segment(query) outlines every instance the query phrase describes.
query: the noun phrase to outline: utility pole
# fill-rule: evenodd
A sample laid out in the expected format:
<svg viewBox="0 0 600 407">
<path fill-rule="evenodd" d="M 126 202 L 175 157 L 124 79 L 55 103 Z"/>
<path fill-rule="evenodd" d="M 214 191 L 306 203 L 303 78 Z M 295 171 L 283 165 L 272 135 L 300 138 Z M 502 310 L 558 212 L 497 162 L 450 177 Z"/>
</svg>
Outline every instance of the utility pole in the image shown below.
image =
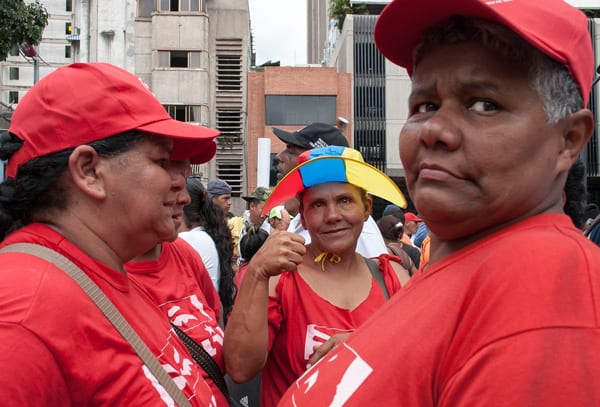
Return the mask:
<svg viewBox="0 0 600 407">
<path fill-rule="evenodd" d="M 33 68 L 34 72 L 33 79 L 33 83 L 36 84 L 39 79 L 39 59 L 37 50 L 37 46 L 33 46 L 35 53 L 33 57 Z M 35 0 L 36 5 L 39 4 L 39 0 Z"/>
</svg>

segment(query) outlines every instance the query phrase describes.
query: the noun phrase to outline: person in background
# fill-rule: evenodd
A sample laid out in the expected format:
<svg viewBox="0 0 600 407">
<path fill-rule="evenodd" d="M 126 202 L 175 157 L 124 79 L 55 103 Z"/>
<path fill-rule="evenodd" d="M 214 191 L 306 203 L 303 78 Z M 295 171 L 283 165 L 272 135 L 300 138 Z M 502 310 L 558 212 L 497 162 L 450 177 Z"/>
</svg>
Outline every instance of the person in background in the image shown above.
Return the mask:
<svg viewBox="0 0 600 407">
<path fill-rule="evenodd" d="M 564 204 L 563 209 L 566 215 L 570 217 L 575 227 L 584 231 L 586 227 L 586 222 L 587 218 L 584 213 L 587 192 L 585 184 L 586 180 L 585 171 L 585 165 L 582 160 L 579 159 L 573 164 L 568 173 L 563 195 Z"/>
<path fill-rule="evenodd" d="M 158 244 L 145 254 L 136 257 L 125 265 L 125 269 L 131 281 L 146 290 L 174 327 L 181 331 L 202 348 L 218 367 L 218 372 L 211 373 L 224 377 L 223 340 L 224 332 L 219 324 L 220 300 L 209 275 L 198 253 L 182 239 L 177 239 L 177 232 L 183 222 L 183 207 L 189 204 L 191 199 L 186 189 L 186 179 L 190 172 L 189 160 L 171 161 L 167 166 L 173 180 L 174 189 L 177 193 L 173 216 L 174 226 L 172 239 Z M 212 388 L 216 404 L 222 406 L 229 406 L 228 396 L 218 387 L 223 385 L 224 379 L 220 380 L 213 378 L 200 364 L 204 379 Z"/>
<path fill-rule="evenodd" d="M 400 204 L 405 204 L 404 197 L 392 180 L 375 168 L 365 163 L 358 151 L 346 147 L 330 146 L 307 151 L 300 156 L 299 165 L 275 187 L 262 212 L 267 213 L 293 196 L 298 196 L 303 224 L 311 235 L 311 243 L 305 246 L 302 236 L 287 232 L 273 232 L 252 259 L 244 276 L 226 332 L 224 346 L 227 370 L 234 382 L 246 382 L 262 370 L 261 407 L 274 406 L 289 384 L 363 322 L 385 303 L 387 297 L 394 295 L 410 277 L 399 263 L 395 269 L 388 253 L 382 254 L 377 262 L 365 258 L 355 250 L 364 223 L 370 214 L 372 201 L 367 192 Z"/>
<path fill-rule="evenodd" d="M 421 250 L 423 241 L 428 235 L 428 231 L 425 222 L 420 222 L 419 221 L 417 230 L 414 235 L 412 241 L 415 247 Z"/>
<path fill-rule="evenodd" d="M 269 188 L 263 187 L 258 187 L 253 190 L 251 194 L 246 196 L 241 197 L 247 202 L 248 206 L 247 212 L 244 213 L 244 220 L 247 225 L 255 224 L 259 225 L 264 228 L 266 228 L 266 217 L 261 216 L 262 209 L 265 203 L 269 196 L 270 192 Z"/>
<path fill-rule="evenodd" d="M 584 231 L 588 229 L 592 224 L 598 215 L 600 215 L 600 210 L 597 204 L 595 203 L 589 203 L 585 205 L 584 210 L 584 218 L 586 219 L 585 224 L 585 229 Z"/>
<path fill-rule="evenodd" d="M 20 102 L 13 115 L 8 134 L 0 140 L 0 159 L 7 160 L 6 178 L 0 186 L 0 233 L 4 249 L 16 243 L 34 243 L 61 254 L 79 267 L 98 287 L 114 305 L 175 382 L 192 406 L 216 405 L 216 396 L 184 345 L 173 332 L 168 319 L 146 291 L 133 282 L 124 271 L 124 263 L 147 252 L 161 242 L 173 239 L 179 185 L 168 170 L 172 160 L 189 160 L 194 163 L 205 162 L 215 154 L 218 131 L 173 120 L 141 80 L 123 69 L 106 63 L 75 63 L 55 70 L 36 83 Z M 136 353 L 78 283 L 58 266 L 31 254 L 5 251 L 0 257 L 0 391 L 14 405 L 43 404 L 47 406 L 88 405 L 174 405 L 173 400 Z"/>
<path fill-rule="evenodd" d="M 417 271 L 417 267 L 411 259 L 407 252 L 403 248 L 403 244 L 399 240 L 399 239 L 403 233 L 403 224 L 399 219 L 392 215 L 385 215 L 376 222 L 386 243 L 389 253 L 399 257 L 402 261 L 402 265 L 407 271 L 409 276 L 411 276 Z"/>
<path fill-rule="evenodd" d="M 337 146 L 348 147 L 348 141 L 338 128 L 322 123 L 316 122 L 294 132 L 290 132 L 273 127 L 273 132 L 282 142 L 286 143 L 286 148 L 276 156 L 277 166 L 277 177 L 279 181 L 297 165 L 298 156 L 303 152 L 313 148 L 329 146 Z M 387 251 L 385 243 L 373 218 L 369 215 L 358 242 L 357 251 L 368 258 L 374 258 Z M 310 234 L 304 229 L 300 216 L 294 216 L 288 230 L 300 234 L 304 237 L 306 244 L 310 244 Z M 285 202 L 285 206 L 293 211 L 294 203 Z"/>
<path fill-rule="evenodd" d="M 190 204 L 183 206 L 185 231 L 180 229 L 179 236 L 194 248 L 199 254 L 207 269 L 214 286 L 218 292 L 223 310 L 224 322 L 232 308 L 235 294 L 233 262 L 233 239 L 227 221 L 223 218 L 221 209 L 208 198 L 207 192 L 199 179 L 194 177 L 187 177 L 186 188 L 190 198 Z"/>
<path fill-rule="evenodd" d="M 222 179 L 216 178 L 216 179 L 209 181 L 206 189 L 210 200 L 221 209 L 224 217 L 227 220 L 232 237 L 233 243 L 233 249 L 232 266 L 235 272 L 237 271 L 239 256 L 238 248 L 240 235 L 243 229 L 243 219 L 239 216 L 231 216 L 229 211 L 232 205 L 231 198 L 232 189 L 228 183 Z"/>
<path fill-rule="evenodd" d="M 405 215 L 405 232 L 410 238 L 411 242 L 414 246 L 414 240 L 413 240 L 419 226 L 419 223 L 422 223 L 422 219 L 421 219 L 411 212 L 407 212 L 403 215 Z"/>
<path fill-rule="evenodd" d="M 262 215 L 261 213 L 265 203 L 269 196 L 270 190 L 265 187 L 256 187 L 250 195 L 241 197 L 247 202 L 248 208 L 244 213 L 242 217 L 244 222 L 244 225 L 240 234 L 240 240 L 244 236 L 251 225 L 258 225 L 269 234 L 270 232 L 270 228 L 267 217 Z M 243 256 L 241 256 L 240 261 L 244 260 Z"/>
<path fill-rule="evenodd" d="M 244 260 L 240 267 L 235 279 L 236 286 L 237 286 L 239 290 L 244 275 L 247 269 L 249 262 L 254 255 L 260 248 L 269 236 L 267 232 L 258 225 L 251 225 L 248 229 L 247 234 L 243 236 L 240 242 L 240 254 Z"/>
<path fill-rule="evenodd" d="M 281 401 L 280 406 L 373 405 L 431 406 L 599 406 L 600 349 L 600 249 L 585 238 L 563 211 L 563 192 L 568 173 L 594 132 L 593 113 L 587 109 L 594 69 L 594 58 L 586 15 L 562 0 L 481 1 L 477 0 L 392 0 L 379 16 L 375 28 L 375 42 L 385 57 L 406 69 L 412 80 L 407 119 L 400 133 L 399 149 L 410 197 L 430 233 L 430 261 L 412 278 L 408 288 L 397 293 L 385 307 L 294 383 Z"/>
<path fill-rule="evenodd" d="M 186 189 L 191 201 L 183 206 L 184 220 L 179 227 L 179 236 L 196 250 L 199 254 L 209 274 L 214 287 L 218 291 L 221 274 L 219 256 L 215 242 L 211 236 L 206 230 L 204 224 L 209 222 L 213 225 L 224 224 L 229 231 L 226 221 L 222 219 L 222 211 L 209 199 L 207 199 L 207 193 L 200 179 L 193 177 L 189 177 L 186 182 Z M 231 241 L 231 237 L 227 240 Z"/>
<path fill-rule="evenodd" d="M 285 207 L 285 205 L 276 206 L 269 211 L 267 218 L 270 228 L 270 232 L 277 230 L 287 230 L 288 227 L 291 220 L 291 216 Z"/>
<path fill-rule="evenodd" d="M 232 198 L 231 196 L 232 190 L 228 183 L 221 179 L 217 178 L 208 182 L 206 190 L 209 198 L 214 204 L 221 208 L 224 217 L 228 214 L 232 204 L 231 200 Z"/>
<path fill-rule="evenodd" d="M 398 238 L 398 244 L 402 250 L 406 252 L 417 269 L 420 267 L 420 261 L 421 255 L 420 250 L 414 247 L 409 237 L 405 232 L 403 227 L 402 232 Z M 390 204 L 385 207 L 383 212 L 383 216 L 387 216 L 390 215 L 395 217 L 398 221 L 404 225 L 405 221 L 405 215 L 401 208 L 396 205 Z"/>
</svg>

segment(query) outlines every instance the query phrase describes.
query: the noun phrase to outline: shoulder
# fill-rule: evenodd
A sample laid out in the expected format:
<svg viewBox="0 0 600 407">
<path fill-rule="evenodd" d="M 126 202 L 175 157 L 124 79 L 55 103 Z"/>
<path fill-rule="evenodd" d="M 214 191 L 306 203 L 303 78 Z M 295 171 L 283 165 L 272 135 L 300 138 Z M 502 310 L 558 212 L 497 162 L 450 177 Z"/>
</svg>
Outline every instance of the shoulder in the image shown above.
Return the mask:
<svg viewBox="0 0 600 407">
<path fill-rule="evenodd" d="M 229 218 L 227 222 L 231 230 L 239 232 L 240 230 L 241 231 L 244 225 L 244 222 L 242 217 L 236 216 L 237 217 Z"/>
<path fill-rule="evenodd" d="M 207 233 L 203 231 L 199 230 L 194 231 L 182 232 L 178 236 L 182 239 L 177 239 L 184 241 L 199 253 L 204 254 L 208 252 L 216 251 L 216 246 L 214 241 L 211 236 Z"/>
</svg>

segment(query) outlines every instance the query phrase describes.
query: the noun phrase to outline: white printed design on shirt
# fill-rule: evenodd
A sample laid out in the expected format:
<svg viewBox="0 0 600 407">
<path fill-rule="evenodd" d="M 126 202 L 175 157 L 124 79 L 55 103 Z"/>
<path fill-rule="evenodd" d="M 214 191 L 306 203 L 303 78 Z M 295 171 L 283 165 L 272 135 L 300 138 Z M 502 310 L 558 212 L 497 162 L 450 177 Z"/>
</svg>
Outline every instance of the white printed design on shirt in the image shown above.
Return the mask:
<svg viewBox="0 0 600 407">
<path fill-rule="evenodd" d="M 195 294 L 177 301 L 177 304 L 170 304 L 167 313 L 172 323 L 183 330 L 194 339 L 194 330 L 201 329 L 208 333 L 208 337 L 199 342 L 209 355 L 214 356 L 218 353 L 218 349 L 222 349 L 224 332 L 209 314 L 204 310 L 204 305 Z"/>
<path fill-rule="evenodd" d="M 372 367 L 353 349 L 343 342 L 339 347 L 339 351 L 334 355 L 323 359 L 304 373 L 293 385 L 297 389 L 292 396 L 294 405 L 308 405 L 317 393 L 321 404 L 334 407 L 343 406 L 360 387 L 373 371 Z M 327 374 L 320 377 L 320 370 L 325 365 L 327 369 Z M 311 390 L 316 390 L 316 394 L 311 396 Z"/>
<path fill-rule="evenodd" d="M 315 347 L 317 347 L 321 345 L 330 338 L 333 334 L 341 333 L 352 332 L 352 330 L 344 330 L 335 328 L 331 328 L 314 324 L 307 324 L 306 335 L 304 350 L 304 358 L 307 362 L 314 352 Z"/>
</svg>

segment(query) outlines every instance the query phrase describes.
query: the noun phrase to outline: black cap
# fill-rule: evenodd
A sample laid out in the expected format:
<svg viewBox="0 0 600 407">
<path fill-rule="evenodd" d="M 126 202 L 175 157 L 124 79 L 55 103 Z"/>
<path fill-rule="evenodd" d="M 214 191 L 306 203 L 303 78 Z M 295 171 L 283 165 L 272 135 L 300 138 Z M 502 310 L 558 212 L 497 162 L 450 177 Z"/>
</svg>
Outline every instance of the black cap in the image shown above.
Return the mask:
<svg viewBox="0 0 600 407">
<path fill-rule="evenodd" d="M 332 126 L 324 123 L 320 123 L 313 123 L 295 132 L 290 132 L 277 128 L 273 128 L 274 134 L 281 140 L 287 144 L 291 144 L 297 146 L 308 149 L 330 146 L 334 146 L 349 147 L 348 141 L 338 128 Z"/>
</svg>

